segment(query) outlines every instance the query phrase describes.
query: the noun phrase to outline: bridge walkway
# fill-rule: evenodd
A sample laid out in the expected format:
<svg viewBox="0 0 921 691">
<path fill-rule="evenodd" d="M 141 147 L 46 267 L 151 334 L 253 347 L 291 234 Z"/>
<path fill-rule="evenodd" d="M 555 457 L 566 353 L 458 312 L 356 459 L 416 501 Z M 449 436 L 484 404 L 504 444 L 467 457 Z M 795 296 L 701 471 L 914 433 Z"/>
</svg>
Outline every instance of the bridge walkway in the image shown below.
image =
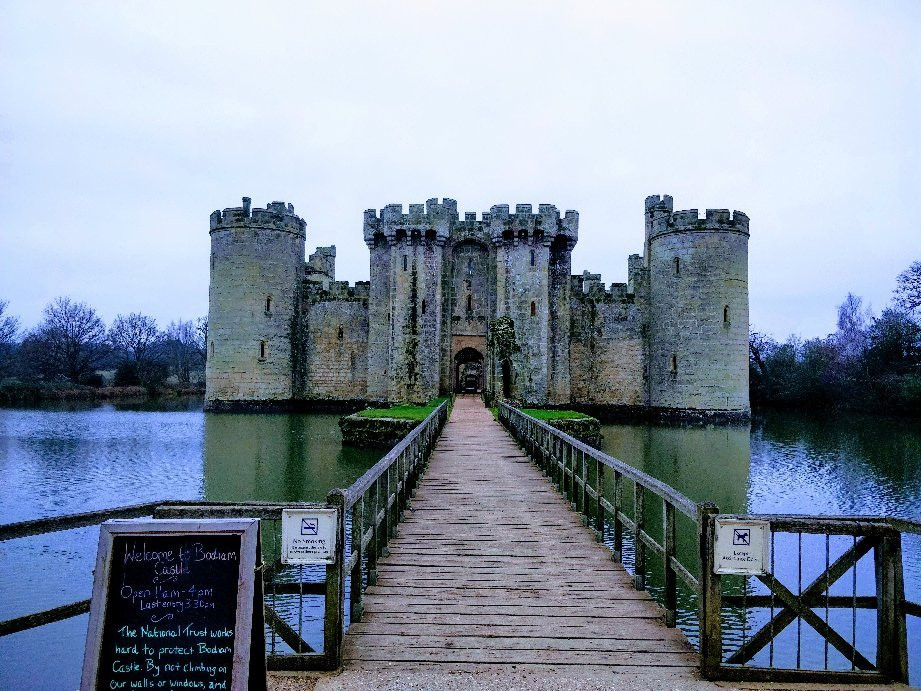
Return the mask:
<svg viewBox="0 0 921 691">
<path fill-rule="evenodd" d="M 492 415 L 477 397 L 458 397 L 404 522 L 390 544 L 390 554 L 378 562 L 378 582 L 366 590 L 364 617 L 349 628 L 344 647 L 345 670 L 380 670 L 507 673 L 542 672 L 569 678 L 588 675 L 597 682 L 616 684 L 625 674 L 647 676 L 676 683 L 699 682 L 698 657 L 680 630 L 665 627 L 661 610 L 648 594 L 634 589 L 629 575 L 611 557 Z"/>
</svg>

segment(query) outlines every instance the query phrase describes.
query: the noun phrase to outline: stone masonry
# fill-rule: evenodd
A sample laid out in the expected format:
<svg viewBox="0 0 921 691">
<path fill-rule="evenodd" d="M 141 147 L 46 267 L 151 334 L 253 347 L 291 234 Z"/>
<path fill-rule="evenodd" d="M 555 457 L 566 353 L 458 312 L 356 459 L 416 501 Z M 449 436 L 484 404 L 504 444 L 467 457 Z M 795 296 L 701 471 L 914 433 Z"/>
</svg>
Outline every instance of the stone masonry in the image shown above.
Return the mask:
<svg viewBox="0 0 921 691">
<path fill-rule="evenodd" d="M 671 196 L 646 198 L 644 254 L 628 258 L 628 283 L 605 285 L 597 273 L 571 274 L 571 253 L 578 239 L 578 212 L 561 213 L 552 205 L 495 205 L 487 212 L 458 214 L 454 199 L 429 199 L 425 204 L 395 205 L 364 212 L 364 238 L 370 253 L 370 283 L 335 281 L 335 246 L 318 248 L 305 262 L 306 224 L 289 205 L 274 201 L 264 209 L 252 209 L 247 197 L 242 207 L 213 212 L 206 406 L 212 410 L 336 402 L 423 402 L 452 391 L 481 391 L 490 399 L 502 397 L 530 405 L 584 405 L 666 413 L 743 416 L 749 413 L 747 360 L 748 318 L 747 250 L 749 218 L 740 211 L 674 211 Z M 510 325 L 514 343 L 501 345 L 493 335 Z"/>
</svg>

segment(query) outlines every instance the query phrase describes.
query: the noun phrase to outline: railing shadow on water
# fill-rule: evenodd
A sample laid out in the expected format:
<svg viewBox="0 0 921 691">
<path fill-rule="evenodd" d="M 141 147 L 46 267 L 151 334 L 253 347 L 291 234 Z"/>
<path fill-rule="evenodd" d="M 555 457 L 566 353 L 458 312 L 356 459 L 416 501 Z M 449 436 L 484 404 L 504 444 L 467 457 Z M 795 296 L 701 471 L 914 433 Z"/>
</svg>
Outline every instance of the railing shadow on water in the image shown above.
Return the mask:
<svg viewBox="0 0 921 691">
<path fill-rule="evenodd" d="M 907 629 L 921 617 L 921 605 L 905 598 L 903 568 L 919 568 L 917 563 L 902 558 L 903 535 L 911 545 L 921 533 L 921 523 L 890 518 L 864 517 L 753 515 L 721 515 L 713 503 L 696 504 L 664 483 L 500 401 L 498 417 L 530 457 L 611 552 L 611 556 L 631 574 L 636 588 L 648 590 L 662 606 L 666 626 L 679 626 L 700 654 L 702 674 L 709 679 L 861 683 L 908 680 L 909 665 L 917 674 L 921 650 L 909 647 Z M 713 573 L 716 518 L 766 522 L 771 536 L 770 569 L 762 576 L 723 576 Z"/>
<path fill-rule="evenodd" d="M 260 519 L 267 665 L 269 670 L 333 670 L 341 666 L 343 633 L 352 621 L 360 620 L 364 587 L 375 582 L 377 558 L 384 554 L 438 436 L 447 419 L 450 406 L 446 400 L 349 488 L 329 491 L 326 502 L 214 502 L 179 500 L 164 500 L 97 511 L 0 525 L 0 542 L 95 526 L 108 520 L 151 517 L 157 519 L 255 518 Z M 335 508 L 338 523 L 335 564 L 296 566 L 281 563 L 281 512 L 288 508 Z M 85 614 L 91 608 L 89 598 L 35 613 L 0 621 L 0 638 Z"/>
</svg>

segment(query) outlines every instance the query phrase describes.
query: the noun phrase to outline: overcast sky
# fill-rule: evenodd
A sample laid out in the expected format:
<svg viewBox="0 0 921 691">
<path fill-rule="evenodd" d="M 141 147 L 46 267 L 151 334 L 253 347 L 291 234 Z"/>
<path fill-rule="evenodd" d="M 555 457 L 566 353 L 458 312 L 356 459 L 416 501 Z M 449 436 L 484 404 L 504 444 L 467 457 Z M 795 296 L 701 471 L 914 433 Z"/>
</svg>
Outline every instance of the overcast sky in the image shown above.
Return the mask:
<svg viewBox="0 0 921 691">
<path fill-rule="evenodd" d="M 63 2 L 0 1 L 0 295 L 27 328 L 39 321 L 44 304 L 60 294 L 90 303 L 108 323 L 119 313 L 144 312 L 166 323 L 207 313 L 209 213 L 251 196 L 256 207 L 276 199 L 291 202 L 308 223 L 308 247 L 337 244 L 339 280 L 368 280 L 368 252 L 362 240 L 362 210 L 447 196 L 457 199 L 460 211 L 482 211 L 497 203 L 550 203 L 580 212 L 579 242 L 573 254 L 573 271 L 601 272 L 606 282 L 625 281 L 627 255 L 643 251 L 643 199 L 650 194 L 672 194 L 677 208 L 740 208 L 751 217 L 750 282 L 752 328 L 777 336 L 822 336 L 834 330 L 837 305 L 850 290 L 879 310 L 888 304 L 897 274 L 921 255 L 921 2 L 660 3 L 648 2 L 389 2 L 385 3 Z"/>
</svg>

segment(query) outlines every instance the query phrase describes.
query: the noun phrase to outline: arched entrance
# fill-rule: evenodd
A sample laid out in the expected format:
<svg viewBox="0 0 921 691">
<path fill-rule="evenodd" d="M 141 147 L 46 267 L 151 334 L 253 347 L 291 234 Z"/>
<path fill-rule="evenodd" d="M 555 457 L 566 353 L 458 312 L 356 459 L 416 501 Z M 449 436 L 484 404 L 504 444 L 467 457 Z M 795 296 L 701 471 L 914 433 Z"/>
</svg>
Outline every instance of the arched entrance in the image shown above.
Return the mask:
<svg viewBox="0 0 921 691">
<path fill-rule="evenodd" d="M 466 347 L 459 351 L 454 358 L 454 392 L 459 393 L 478 393 L 483 391 L 484 383 L 483 354 L 474 348 Z"/>
</svg>

